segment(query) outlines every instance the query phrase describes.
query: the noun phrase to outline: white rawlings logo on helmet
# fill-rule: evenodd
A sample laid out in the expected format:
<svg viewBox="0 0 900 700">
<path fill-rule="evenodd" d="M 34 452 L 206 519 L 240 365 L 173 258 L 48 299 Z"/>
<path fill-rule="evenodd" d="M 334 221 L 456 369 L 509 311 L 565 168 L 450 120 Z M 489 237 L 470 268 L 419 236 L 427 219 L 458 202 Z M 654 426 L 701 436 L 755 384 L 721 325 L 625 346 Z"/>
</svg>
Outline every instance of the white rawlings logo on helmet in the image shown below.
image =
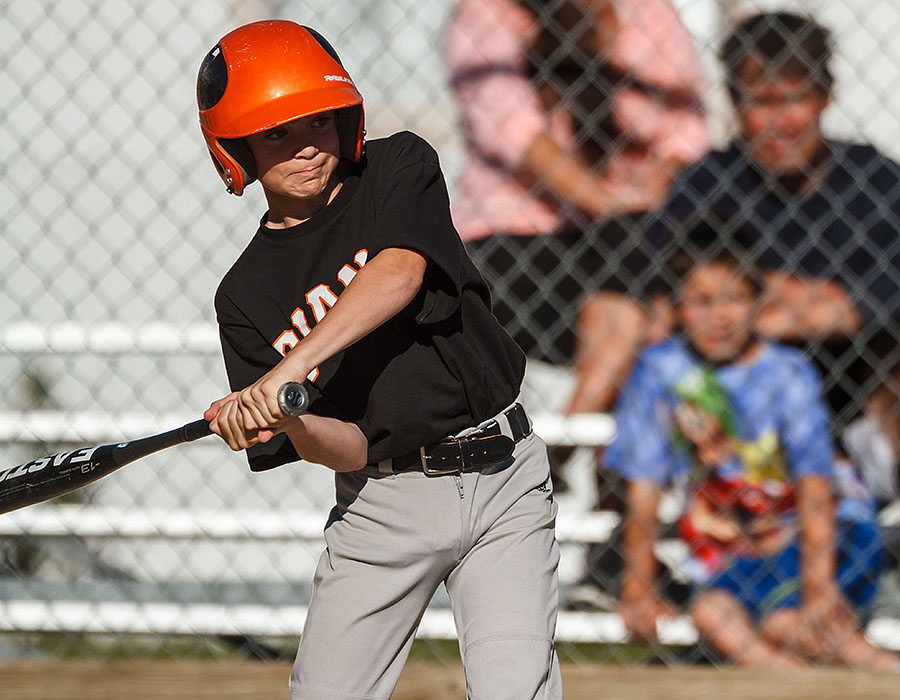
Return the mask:
<svg viewBox="0 0 900 700">
<path fill-rule="evenodd" d="M 344 76 L 336 75 L 325 75 L 324 80 L 328 82 L 337 81 L 345 82 L 349 84 L 353 85 L 353 81 L 349 78 Z"/>
</svg>

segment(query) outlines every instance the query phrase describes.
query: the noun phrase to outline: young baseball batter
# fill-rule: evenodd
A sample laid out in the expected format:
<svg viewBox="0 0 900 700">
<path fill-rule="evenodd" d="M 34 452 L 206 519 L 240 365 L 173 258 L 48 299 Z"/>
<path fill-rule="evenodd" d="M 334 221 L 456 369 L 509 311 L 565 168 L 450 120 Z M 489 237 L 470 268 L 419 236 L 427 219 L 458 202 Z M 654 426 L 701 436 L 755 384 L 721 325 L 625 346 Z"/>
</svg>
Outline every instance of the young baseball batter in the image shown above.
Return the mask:
<svg viewBox="0 0 900 700">
<path fill-rule="evenodd" d="M 198 76 L 199 121 L 215 166 L 231 193 L 239 195 L 254 180 L 260 180 L 269 207 L 251 241 L 222 281 L 215 299 L 225 361 L 233 393 L 212 404 L 205 417 L 233 450 L 246 449 L 253 471 L 303 459 L 335 470 L 336 502 L 325 529 L 326 548 L 316 571 L 311 603 L 291 678 L 291 698 L 390 698 L 424 610 L 441 582 L 446 585 L 458 631 L 470 698 L 488 700 L 562 697 L 561 682 L 553 641 L 557 607 L 557 547 L 554 531 L 555 515 L 546 452 L 517 399 L 524 366 L 522 353 L 492 316 L 486 286 L 465 252 L 450 217 L 447 191 L 436 153 L 425 141 L 408 131 L 364 143 L 363 100 L 332 47 L 314 30 L 284 20 L 246 24 L 225 36 L 204 59 Z M 287 420 L 278 409 L 277 390 L 285 381 L 310 379 L 313 399 L 309 414 Z"/>
</svg>

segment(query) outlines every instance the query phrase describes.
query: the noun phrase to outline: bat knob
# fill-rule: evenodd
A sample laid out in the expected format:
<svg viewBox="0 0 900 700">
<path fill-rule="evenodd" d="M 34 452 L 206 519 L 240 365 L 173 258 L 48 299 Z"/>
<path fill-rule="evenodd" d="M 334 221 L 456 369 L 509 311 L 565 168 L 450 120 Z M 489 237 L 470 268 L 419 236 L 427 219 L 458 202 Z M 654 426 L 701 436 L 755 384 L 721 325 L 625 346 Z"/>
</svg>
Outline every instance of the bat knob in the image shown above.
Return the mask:
<svg viewBox="0 0 900 700">
<path fill-rule="evenodd" d="M 279 388 L 278 395 L 278 402 L 281 410 L 286 416 L 295 417 L 305 414 L 309 407 L 309 395 L 305 386 L 298 382 L 286 382 Z"/>
</svg>

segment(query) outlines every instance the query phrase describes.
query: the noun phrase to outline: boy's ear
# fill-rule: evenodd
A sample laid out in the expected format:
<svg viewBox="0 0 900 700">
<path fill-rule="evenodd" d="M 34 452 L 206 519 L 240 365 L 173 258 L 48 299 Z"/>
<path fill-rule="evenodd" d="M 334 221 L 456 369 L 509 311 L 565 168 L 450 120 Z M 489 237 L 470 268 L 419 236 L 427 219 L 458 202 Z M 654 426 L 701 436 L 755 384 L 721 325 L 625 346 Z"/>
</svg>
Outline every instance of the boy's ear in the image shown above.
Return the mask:
<svg viewBox="0 0 900 700">
<path fill-rule="evenodd" d="M 244 139 L 219 139 L 220 144 L 234 160 L 240 168 L 243 179 L 243 186 L 245 187 L 257 179 L 258 175 L 254 157 L 251 152 Z"/>
</svg>

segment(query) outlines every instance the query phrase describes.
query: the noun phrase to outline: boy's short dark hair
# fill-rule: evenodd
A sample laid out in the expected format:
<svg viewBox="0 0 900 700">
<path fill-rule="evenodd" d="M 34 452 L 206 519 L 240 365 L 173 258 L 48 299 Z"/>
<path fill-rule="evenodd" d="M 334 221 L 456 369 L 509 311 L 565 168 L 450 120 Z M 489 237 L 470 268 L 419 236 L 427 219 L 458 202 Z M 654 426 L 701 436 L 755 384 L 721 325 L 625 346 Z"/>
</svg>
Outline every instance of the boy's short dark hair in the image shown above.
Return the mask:
<svg viewBox="0 0 900 700">
<path fill-rule="evenodd" d="M 742 86 L 739 75 L 747 59 L 752 56 L 759 61 L 767 77 L 790 77 L 808 80 L 826 95 L 830 95 L 834 81 L 830 66 L 833 51 L 832 46 L 831 32 L 810 17 L 789 12 L 767 12 L 751 16 L 739 23 L 721 46 L 719 57 L 725 69 L 727 86 L 733 102 L 739 105 L 742 95 Z"/>
<path fill-rule="evenodd" d="M 738 235 L 726 240 L 709 226 L 701 226 L 684 233 L 672 246 L 665 256 L 663 274 L 664 282 L 673 303 L 678 303 L 683 284 L 693 271 L 699 266 L 721 265 L 730 269 L 747 281 L 753 289 L 755 295 L 759 295 L 764 288 L 764 276 L 754 251 L 745 243 L 742 236 Z"/>
</svg>

